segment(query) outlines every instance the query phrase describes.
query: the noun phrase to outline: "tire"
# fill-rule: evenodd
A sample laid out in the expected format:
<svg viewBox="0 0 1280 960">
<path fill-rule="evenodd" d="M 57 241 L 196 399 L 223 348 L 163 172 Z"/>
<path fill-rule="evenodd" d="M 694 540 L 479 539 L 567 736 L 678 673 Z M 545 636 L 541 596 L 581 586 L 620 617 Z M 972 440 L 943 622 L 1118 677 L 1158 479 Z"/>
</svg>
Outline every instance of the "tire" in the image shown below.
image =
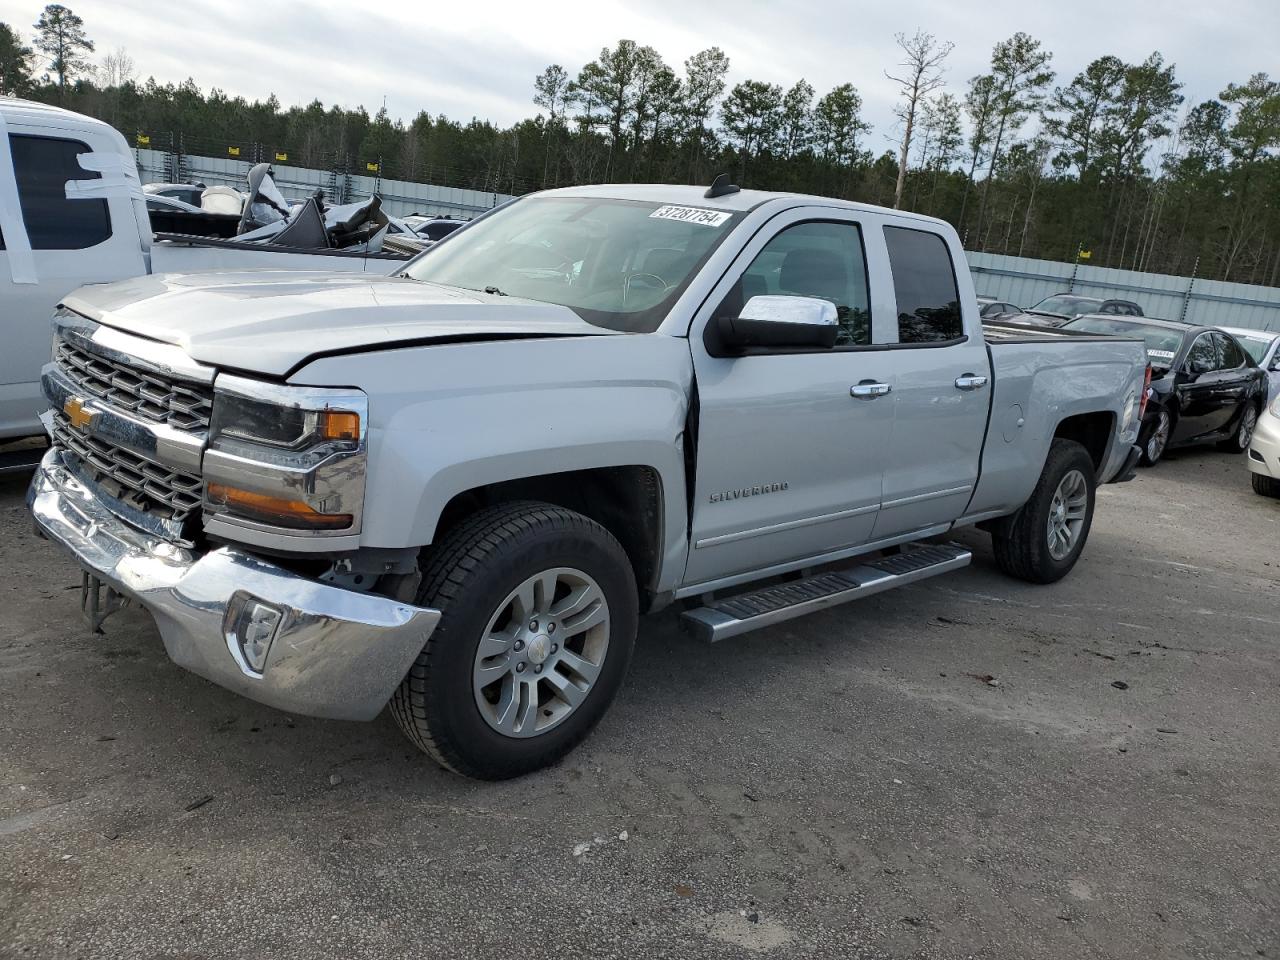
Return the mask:
<svg viewBox="0 0 1280 960">
<path fill-rule="evenodd" d="M 1256 473 L 1251 473 L 1251 479 L 1253 490 L 1260 495 L 1275 498 L 1280 498 L 1280 481 L 1271 477 Z"/>
<path fill-rule="evenodd" d="M 1163 409 L 1158 411 L 1150 433 L 1142 443 L 1140 463 L 1145 466 L 1152 466 L 1160 460 L 1167 449 L 1174 429 L 1174 422 L 1172 416 Z"/>
<path fill-rule="evenodd" d="M 1260 412 L 1258 407 L 1251 401 L 1243 406 L 1233 434 L 1228 438 L 1219 442 L 1216 446 L 1218 450 L 1229 453 L 1243 453 L 1249 446 Z"/>
<path fill-rule="evenodd" d="M 455 528 L 433 551 L 423 575 L 416 602 L 442 611 L 441 620 L 391 701 L 389 709 L 408 739 L 448 770 L 486 781 L 518 777 L 557 762 L 591 732 L 612 702 L 626 675 L 637 631 L 638 599 L 634 572 L 623 548 L 604 527 L 577 513 L 540 502 L 517 502 L 482 510 Z M 568 610 L 575 585 L 588 597 L 593 586 L 602 600 L 572 617 L 565 615 L 558 639 L 554 637 L 556 611 Z M 578 634 L 571 632 L 588 619 L 598 620 L 603 608 L 604 622 Z M 572 672 L 571 663 L 596 670 L 593 679 Z M 540 610 L 549 610 L 536 634 L 529 629 Z M 533 581 L 540 586 L 528 586 L 529 607 L 514 592 Z M 498 678 L 482 691 L 480 685 L 490 673 Z M 490 655 L 503 642 L 507 650 Z"/>
<path fill-rule="evenodd" d="M 1031 583 L 1046 584 L 1060 580 L 1073 568 L 1088 538 L 1096 500 L 1095 466 L 1087 450 L 1075 441 L 1058 439 L 1053 441 L 1041 475 L 1030 497 L 1001 533 L 993 534 L 993 550 L 998 567 L 1008 575 Z M 1078 489 L 1083 509 L 1077 523 L 1073 520 L 1066 521 L 1072 534 L 1068 547 L 1063 551 L 1064 540 L 1055 538 L 1050 526 L 1051 517 L 1058 517 L 1056 499 L 1073 474 L 1072 484 L 1082 481 Z"/>
</svg>

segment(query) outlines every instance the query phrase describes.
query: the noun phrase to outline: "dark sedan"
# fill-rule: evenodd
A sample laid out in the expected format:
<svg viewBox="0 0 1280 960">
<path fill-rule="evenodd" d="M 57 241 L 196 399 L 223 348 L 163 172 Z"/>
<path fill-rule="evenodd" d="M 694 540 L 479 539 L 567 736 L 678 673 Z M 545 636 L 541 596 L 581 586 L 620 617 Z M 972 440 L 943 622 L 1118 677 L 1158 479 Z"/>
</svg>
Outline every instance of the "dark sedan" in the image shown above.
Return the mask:
<svg viewBox="0 0 1280 960">
<path fill-rule="evenodd" d="M 1061 328 L 1085 333 L 1117 335 L 1144 339 L 1153 374 L 1148 402 L 1138 440 L 1144 464 L 1153 465 L 1169 447 L 1212 443 L 1229 452 L 1242 452 L 1247 449 L 1267 394 L 1267 376 L 1230 334 L 1218 329 L 1159 319 L 1093 315 L 1068 321 Z"/>
<path fill-rule="evenodd" d="M 1042 325 L 1057 326 L 1084 315 L 1091 314 L 1142 317 L 1144 313 L 1139 305 L 1131 301 L 1115 299 L 1102 299 L 1066 293 L 1049 296 L 1025 311 L 1031 320 Z"/>
</svg>

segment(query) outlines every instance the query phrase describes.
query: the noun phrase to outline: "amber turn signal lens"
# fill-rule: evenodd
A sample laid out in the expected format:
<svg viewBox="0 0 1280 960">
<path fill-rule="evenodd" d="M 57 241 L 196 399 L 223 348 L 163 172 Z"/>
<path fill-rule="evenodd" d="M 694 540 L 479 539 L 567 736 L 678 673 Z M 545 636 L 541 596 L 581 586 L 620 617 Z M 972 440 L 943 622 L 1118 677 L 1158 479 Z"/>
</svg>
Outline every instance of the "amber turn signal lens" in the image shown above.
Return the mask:
<svg viewBox="0 0 1280 960">
<path fill-rule="evenodd" d="M 337 410 L 326 410 L 320 413 L 319 426 L 319 433 L 322 438 L 330 440 L 355 441 L 359 439 L 360 429 L 360 419 L 358 414 L 353 412 Z"/>
<path fill-rule="evenodd" d="M 233 513 L 242 517 L 292 529 L 341 529 L 352 525 L 353 517 L 349 514 L 322 514 L 303 501 L 285 499 L 243 490 L 218 483 L 209 483 L 206 496 L 213 503 L 224 505 Z"/>
</svg>

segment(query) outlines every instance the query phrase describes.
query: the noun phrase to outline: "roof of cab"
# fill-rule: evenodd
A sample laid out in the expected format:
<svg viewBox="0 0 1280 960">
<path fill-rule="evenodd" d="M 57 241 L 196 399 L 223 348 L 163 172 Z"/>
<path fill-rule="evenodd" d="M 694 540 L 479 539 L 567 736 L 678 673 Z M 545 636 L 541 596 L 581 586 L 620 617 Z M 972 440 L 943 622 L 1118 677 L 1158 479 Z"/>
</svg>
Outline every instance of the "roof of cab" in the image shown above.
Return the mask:
<svg viewBox="0 0 1280 960">
<path fill-rule="evenodd" d="M 103 121 L 56 106 L 22 99 L 0 98 L 0 112 L 6 121 L 22 123 L 31 126 L 42 126 L 54 128 L 77 128 L 94 127 L 115 133 L 115 129 Z"/>
<path fill-rule="evenodd" d="M 630 200 L 683 205 L 732 212 L 747 212 L 774 201 L 783 201 L 795 205 L 811 204 L 888 215 L 950 228 L 946 221 L 904 211 L 827 197 L 794 193 L 762 191 L 745 189 L 708 199 L 705 195 L 708 188 L 704 186 L 653 184 L 602 184 L 555 189 L 536 194 L 538 196 L 564 196 Z"/>
</svg>

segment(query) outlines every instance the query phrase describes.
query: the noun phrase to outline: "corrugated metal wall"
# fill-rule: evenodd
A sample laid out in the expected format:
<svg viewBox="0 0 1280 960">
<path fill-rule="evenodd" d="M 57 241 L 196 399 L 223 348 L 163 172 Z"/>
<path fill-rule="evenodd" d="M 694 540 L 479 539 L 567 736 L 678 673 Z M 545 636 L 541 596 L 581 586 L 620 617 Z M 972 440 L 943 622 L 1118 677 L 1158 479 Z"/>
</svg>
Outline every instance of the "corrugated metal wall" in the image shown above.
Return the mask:
<svg viewBox="0 0 1280 960">
<path fill-rule="evenodd" d="M 967 254 L 977 293 L 1027 307 L 1052 294 L 1071 291 L 1086 296 L 1127 299 L 1138 303 L 1147 315 L 1208 325 L 1241 327 L 1280 331 L 1280 289 L 1261 286 L 1095 267 L 1083 263 L 1074 269 L 1072 264 L 971 252 Z"/>
<path fill-rule="evenodd" d="M 301 199 L 321 187 L 333 202 L 355 202 L 376 193 L 382 197 L 384 209 L 394 216 L 405 216 L 415 213 L 436 216 L 453 216 L 468 219 L 508 199 L 508 195 L 410 182 L 390 180 L 273 163 L 276 183 L 288 199 Z M 247 160 L 182 155 L 183 180 L 245 188 L 247 173 L 253 164 Z M 135 153 L 142 183 L 166 182 L 177 175 L 173 169 L 174 155 L 158 150 L 136 149 Z"/>
</svg>

